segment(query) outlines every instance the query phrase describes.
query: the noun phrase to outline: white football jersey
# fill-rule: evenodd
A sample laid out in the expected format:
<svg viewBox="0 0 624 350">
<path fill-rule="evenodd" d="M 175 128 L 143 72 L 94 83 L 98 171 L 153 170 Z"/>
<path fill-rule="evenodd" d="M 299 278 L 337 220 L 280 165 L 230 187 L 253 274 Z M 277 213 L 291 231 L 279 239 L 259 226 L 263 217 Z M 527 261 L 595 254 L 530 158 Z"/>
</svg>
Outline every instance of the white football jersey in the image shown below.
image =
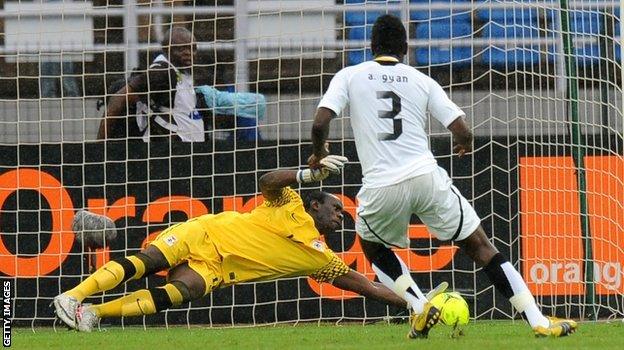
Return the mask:
<svg viewBox="0 0 624 350">
<path fill-rule="evenodd" d="M 151 107 L 141 102 L 137 102 L 137 124 L 140 130 L 143 130 L 143 138 L 144 142 L 150 142 L 150 125 L 149 120 L 151 118 L 163 128 L 175 133 L 183 142 L 204 142 L 205 138 L 204 121 L 201 115 L 196 109 L 196 94 L 192 75 L 181 71 L 171 63 L 168 60 L 165 56 L 161 54 L 155 58 L 150 68 L 154 67 L 159 63 L 164 63 L 174 69 L 176 76 L 175 96 L 173 102 L 173 106 L 171 109 L 161 106 L 157 112 L 151 110 Z M 175 123 L 170 123 L 157 113 L 172 114 Z"/>
<path fill-rule="evenodd" d="M 437 164 L 429 148 L 427 135 L 425 128 L 428 112 L 446 127 L 459 117 L 466 114 L 455 104 L 451 101 L 438 83 L 428 76 L 405 64 L 369 61 L 357 65 L 344 68 L 335 75 L 318 106 L 330 109 L 338 115 L 349 103 L 351 121 L 357 149 L 363 172 L 363 186 L 370 188 L 388 186 L 437 169 Z"/>
</svg>

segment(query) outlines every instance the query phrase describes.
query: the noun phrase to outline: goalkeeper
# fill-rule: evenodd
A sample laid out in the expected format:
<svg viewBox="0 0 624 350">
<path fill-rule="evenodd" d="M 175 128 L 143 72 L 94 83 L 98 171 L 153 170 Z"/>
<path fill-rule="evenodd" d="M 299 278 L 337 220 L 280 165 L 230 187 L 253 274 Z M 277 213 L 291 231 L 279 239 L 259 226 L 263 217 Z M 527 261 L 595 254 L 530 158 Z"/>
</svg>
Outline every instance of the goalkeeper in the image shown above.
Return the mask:
<svg viewBox="0 0 624 350">
<path fill-rule="evenodd" d="M 172 226 L 163 232 L 146 248 L 135 255 L 114 260 L 107 263 L 74 288 L 54 298 L 53 302 L 58 317 L 72 328 L 88 332 L 94 329 L 101 318 L 152 314 L 204 296 L 214 289 L 244 282 L 264 281 L 297 276 L 309 276 L 319 282 L 329 282 L 338 287 L 400 307 L 407 307 L 406 302 L 396 294 L 379 283 L 369 281 L 365 276 L 351 269 L 321 240 L 320 235 L 331 235 L 341 228 L 343 216 L 343 205 L 335 196 L 317 190 L 304 199 L 288 186 L 322 180 L 332 173 L 340 173 L 347 159 L 341 156 L 330 155 L 320 161 L 320 169 L 290 170 L 276 170 L 263 175 L 259 183 L 265 202 L 249 213 L 227 211 L 216 215 L 208 214 Z M 164 269 L 169 269 L 166 284 L 160 287 L 139 290 L 106 303 L 95 305 L 81 305 L 84 299 L 94 294 L 109 290 L 129 280 L 142 278 Z"/>
</svg>

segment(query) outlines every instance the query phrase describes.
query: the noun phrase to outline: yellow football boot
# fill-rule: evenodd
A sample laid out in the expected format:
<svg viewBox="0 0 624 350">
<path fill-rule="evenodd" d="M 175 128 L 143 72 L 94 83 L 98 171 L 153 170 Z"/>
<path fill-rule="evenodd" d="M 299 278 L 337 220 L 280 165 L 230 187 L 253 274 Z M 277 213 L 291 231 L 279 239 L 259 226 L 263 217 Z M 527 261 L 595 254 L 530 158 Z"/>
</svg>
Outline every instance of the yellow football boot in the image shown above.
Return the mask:
<svg viewBox="0 0 624 350">
<path fill-rule="evenodd" d="M 411 328 L 408 334 L 408 338 L 412 339 L 421 338 L 427 338 L 429 332 L 431 328 L 437 324 L 440 318 L 440 310 L 428 302 L 424 306 L 423 312 L 420 314 L 412 314 L 410 317 L 410 324 Z"/>
<path fill-rule="evenodd" d="M 547 328 L 540 326 L 533 328 L 536 337 L 560 337 L 567 336 L 575 332 L 578 326 L 577 322 L 567 319 L 561 319 L 554 317 L 547 317 L 551 325 Z"/>
</svg>

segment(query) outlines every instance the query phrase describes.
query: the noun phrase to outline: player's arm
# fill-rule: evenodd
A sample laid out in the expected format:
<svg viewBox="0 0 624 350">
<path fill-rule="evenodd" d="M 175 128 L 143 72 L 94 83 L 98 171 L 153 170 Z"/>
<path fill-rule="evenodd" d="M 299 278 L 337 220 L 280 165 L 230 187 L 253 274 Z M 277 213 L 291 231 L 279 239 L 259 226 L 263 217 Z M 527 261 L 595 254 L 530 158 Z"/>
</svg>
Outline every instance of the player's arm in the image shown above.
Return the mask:
<svg viewBox="0 0 624 350">
<path fill-rule="evenodd" d="M 466 153 L 470 153 L 472 150 L 473 135 L 465 120 L 463 116 L 459 116 L 447 127 L 452 133 L 455 144 L 453 151 L 457 153 L 459 157 L 463 156 Z"/>
<path fill-rule="evenodd" d="M 473 138 L 471 130 L 467 125 L 464 118 L 466 114 L 453 102 L 452 102 L 441 86 L 434 80 L 429 77 L 429 89 L 428 109 L 433 117 L 442 123 L 452 133 L 455 144 L 453 149 L 460 157 L 472 151 L 472 142 Z"/>
<path fill-rule="evenodd" d="M 348 68 L 340 71 L 333 77 L 326 92 L 320 102 L 315 115 L 311 133 L 311 137 L 313 146 L 313 153 L 308 160 L 308 165 L 314 168 L 320 168 L 320 160 L 330 153 L 326 144 L 331 120 L 343 110 L 349 101 L 348 86 Z"/>
<path fill-rule="evenodd" d="M 316 112 L 312 128 L 312 135 L 313 153 L 308 160 L 308 164 L 312 167 L 318 167 L 321 159 L 328 155 L 329 152 L 326 145 L 331 121 L 336 115 L 331 109 L 324 107 L 319 107 Z"/>
<path fill-rule="evenodd" d="M 278 198 L 281 194 L 284 187 L 290 186 L 299 183 L 306 183 L 320 181 L 325 179 L 331 174 L 340 174 L 345 164 L 348 160 L 346 157 L 335 155 L 330 155 L 320 160 L 320 169 L 288 170 L 278 170 L 272 171 L 261 176 L 259 180 L 259 186 L 265 200 L 272 201 Z"/>
<path fill-rule="evenodd" d="M 114 125 L 128 117 L 127 114 L 128 107 L 136 104 L 142 97 L 147 99 L 146 94 L 149 92 L 162 92 L 170 90 L 171 77 L 168 66 L 158 65 L 153 65 L 145 72 L 137 74 L 133 74 L 128 80 L 127 84 L 110 98 L 104 118 L 100 125 L 98 135 L 98 139 L 105 139 L 111 132 Z"/>
<path fill-rule="evenodd" d="M 275 170 L 277 171 L 272 171 L 261 176 L 259 180 L 259 186 L 265 200 L 270 201 L 276 200 L 281 194 L 283 188 L 297 183 L 297 170 Z"/>
<path fill-rule="evenodd" d="M 369 281 L 365 276 L 354 270 L 350 270 L 347 274 L 335 278 L 332 284 L 339 288 L 357 293 L 366 297 L 375 299 L 382 302 L 400 307 L 408 307 L 407 302 L 381 283 Z"/>
<path fill-rule="evenodd" d="M 119 122 L 126 112 L 128 106 L 136 103 L 139 99 L 139 94 L 133 94 L 133 89 L 128 83 L 127 85 L 110 97 L 104 117 L 100 125 L 97 138 L 101 140 L 105 139 L 111 132 L 115 124 Z"/>
</svg>

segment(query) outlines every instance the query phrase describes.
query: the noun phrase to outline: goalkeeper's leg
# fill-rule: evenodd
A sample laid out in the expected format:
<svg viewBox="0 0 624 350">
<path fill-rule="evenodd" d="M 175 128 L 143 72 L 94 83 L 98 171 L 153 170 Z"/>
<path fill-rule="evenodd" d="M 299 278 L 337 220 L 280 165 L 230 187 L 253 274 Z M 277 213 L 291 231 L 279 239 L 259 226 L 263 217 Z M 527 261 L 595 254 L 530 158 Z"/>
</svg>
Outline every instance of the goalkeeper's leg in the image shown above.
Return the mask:
<svg viewBox="0 0 624 350">
<path fill-rule="evenodd" d="M 155 313 L 186 302 L 200 298 L 206 293 L 206 284 L 201 276 L 189 267 L 187 263 L 175 267 L 170 274 L 168 283 L 162 287 L 152 288 L 139 290 L 127 295 L 102 304 L 90 306 L 91 310 L 100 318 L 107 317 L 134 316 L 147 315 Z"/>
<path fill-rule="evenodd" d="M 547 335 L 560 336 L 567 335 L 574 332 L 576 328 L 576 322 L 569 320 L 550 320 L 541 313 L 533 297 L 521 275 L 502 254 L 497 251 L 497 250 L 487 238 L 482 227 L 480 225 L 472 234 L 465 239 L 456 242 L 462 249 L 466 253 L 476 262 L 478 266 L 481 266 L 496 289 L 509 299 L 514 308 L 523 314 L 532 328 L 536 331 L 536 335 Z M 538 334 L 539 329 L 545 332 L 550 334 Z M 558 322 L 563 322 L 566 324 L 559 328 Z"/>
<path fill-rule="evenodd" d="M 138 290 L 130 294 L 99 305 L 81 306 L 76 313 L 76 328 L 81 331 L 90 332 L 96 327 L 100 319 L 106 317 L 123 317 L 147 315 L 156 313 L 192 300 L 198 299 L 207 293 L 206 284 L 201 275 L 189 267 L 187 262 L 173 268 L 169 275 L 169 283 L 161 287 Z"/>
<path fill-rule="evenodd" d="M 76 328 L 76 314 L 81 302 L 86 298 L 94 294 L 112 289 L 124 282 L 131 279 L 136 279 L 150 275 L 161 270 L 169 267 L 169 263 L 159 249 L 152 245 L 136 255 L 113 260 L 107 263 L 74 288 L 55 297 L 53 303 L 55 310 L 57 316 L 70 327 Z"/>
<path fill-rule="evenodd" d="M 142 251 L 132 256 L 117 259 L 110 261 L 96 271 L 76 287 L 63 294 L 76 299 L 79 303 L 91 295 L 112 289 L 124 282 L 145 277 L 169 267 L 167 260 L 160 250 L 154 246 L 151 245 Z"/>
</svg>

